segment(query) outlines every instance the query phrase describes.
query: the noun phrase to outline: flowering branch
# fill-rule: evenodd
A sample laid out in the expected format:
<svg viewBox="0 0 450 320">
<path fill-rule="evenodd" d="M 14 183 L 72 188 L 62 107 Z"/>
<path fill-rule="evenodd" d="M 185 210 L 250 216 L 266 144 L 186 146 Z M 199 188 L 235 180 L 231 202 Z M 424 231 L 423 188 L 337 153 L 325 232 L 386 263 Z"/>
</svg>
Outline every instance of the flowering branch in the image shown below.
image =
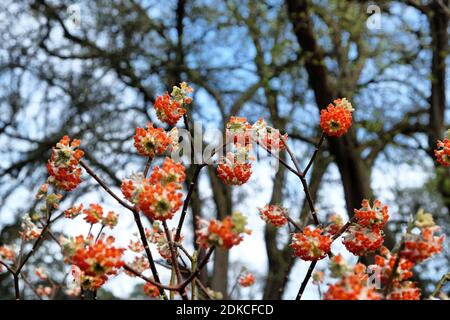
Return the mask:
<svg viewBox="0 0 450 320">
<path fill-rule="evenodd" d="M 317 260 L 313 261 L 312 261 L 309 267 L 305 277 L 301 284 L 298 293 L 296 297 L 296 300 L 300 300 L 309 281 L 311 277 L 317 263 Z M 332 241 L 330 242 L 333 242 L 343 234 L 350 226 L 350 225 L 356 221 L 356 217 L 354 216 L 343 226 L 342 226 L 340 230 L 335 234 L 333 236 L 331 239 Z M 329 256 L 332 256 L 332 253 L 330 252 Z"/>
<path fill-rule="evenodd" d="M 244 118 L 233 116 L 226 125 L 226 143 L 213 151 L 208 159 L 195 164 L 194 145 L 186 107 L 193 100 L 186 95 L 193 90 L 183 82 L 180 87 L 174 87 L 172 93 L 157 97 L 154 105 L 157 117 L 173 128 L 168 132 L 149 123 L 146 128 L 137 128 L 133 139 L 137 152 L 147 159 L 143 172 L 122 180 L 121 189 L 124 198 L 119 197 L 82 159 L 84 152 L 78 148 L 81 141 L 64 136 L 52 149 L 51 157 L 47 164 L 49 175 L 47 182 L 60 190 L 71 191 L 81 183 L 82 168 L 111 196 L 122 206 L 132 212 L 138 230 L 139 240 L 130 240 L 129 250 L 137 254 L 131 264 L 125 264 L 123 257 L 125 248 L 114 247 L 114 238 L 103 233 L 106 227 L 112 229 L 118 224 L 118 214 L 112 211 L 104 212 L 101 205 L 91 203 L 85 210 L 82 204 L 71 207 L 52 220 L 49 199 L 55 198 L 54 209 L 61 196 L 54 194 L 47 196 L 46 218 L 38 228 L 29 220 L 25 221 L 26 232 L 21 233 L 22 239 L 34 240 L 31 251 L 23 256 L 24 240 L 18 254 L 8 246 L 0 246 L 0 272 L 4 267 L 13 275 L 16 299 L 20 299 L 19 276 L 23 278 L 26 284 L 33 288 L 21 271 L 46 234 L 56 241 L 63 251 L 65 262 L 70 263 L 76 286 L 69 291 L 84 300 L 86 291 L 92 292 L 92 298 L 96 299 L 97 290 L 112 276 L 123 270 L 144 280 L 144 294 L 154 298 L 160 296 L 164 299 L 174 299 L 177 292 L 184 301 L 188 299 L 186 288 L 191 285 L 192 299 L 198 299 L 201 291 L 207 299 L 216 298 L 216 294 L 199 281 L 198 276 L 206 266 L 216 247 L 230 249 L 241 242 L 252 231 L 247 228 L 247 217 L 239 212 L 228 213 L 222 220 L 198 219 L 193 229 L 198 249 L 207 251 L 198 264 L 198 250 L 191 255 L 183 245 L 181 233 L 190 203 L 202 169 L 216 153 L 232 142 L 232 148 L 218 160 L 217 175 L 225 185 L 240 186 L 251 178 L 253 158 L 250 154 L 253 143 L 260 146 L 299 178 L 314 225 L 304 226 L 293 219 L 281 204 L 268 204 L 259 209 L 260 217 L 275 228 L 290 224 L 295 228 L 290 245 L 296 256 L 310 263 L 296 297 L 301 299 L 311 276 L 317 282 L 320 277 L 313 273 L 318 261 L 329 256 L 332 274 L 342 277 L 336 284 L 332 284 L 324 295 L 325 299 L 343 298 L 382 299 L 417 298 L 420 292 L 413 282 L 407 281 L 412 275 L 411 268 L 417 263 L 442 250 L 443 237 L 433 235 L 440 228 L 434 225 L 431 214 L 418 213 L 414 225 L 421 230 L 421 234 L 409 233 L 411 225 L 396 252 L 383 247 L 384 236 L 382 231 L 389 217 L 388 208 L 376 199 L 371 206 L 368 200 L 363 200 L 362 205 L 345 224 L 338 215 L 331 215 L 328 224 L 320 224 L 306 176 L 318 156 L 326 136 L 338 137 L 346 133 L 351 125 L 353 108 L 346 99 L 338 99 L 321 111 L 320 122 L 322 133 L 303 172 L 296 156 L 287 143 L 287 134 L 283 135 L 260 119 L 252 125 Z M 333 255 L 331 244 L 341 236 L 348 251 L 359 256 L 378 250 L 382 256 L 377 256 L 375 266 L 382 274 L 381 281 L 385 284 L 384 293 L 369 287 L 366 266 L 357 263 L 353 269 L 345 265 L 340 255 Z M 182 117 L 187 130 L 191 133 L 190 144 L 194 169 L 183 201 L 183 184 L 186 180 L 186 170 L 183 164 L 167 156 L 161 166 L 151 168 L 152 160 L 179 148 L 179 138 L 176 124 Z M 73 219 L 81 213 L 85 214 L 84 219 L 90 226 L 88 235 L 57 239 L 48 227 L 62 216 Z M 42 280 L 48 280 L 53 287 L 53 296 L 50 287 L 38 287 L 34 292 L 42 297 L 55 297 L 55 283 L 38 269 L 35 274 Z M 447 156 L 450 152 L 450 141 L 438 142 L 437 158 L 441 164 L 447 165 Z M 237 286 L 248 287 L 254 284 L 255 278 L 250 272 L 243 277 L 239 277 L 230 294 Z M 172 271 L 168 286 L 160 281 L 156 263 Z M 176 230 L 170 230 L 167 222 L 182 208 Z M 149 244 L 154 244 L 164 262 L 155 262 Z M 152 224 L 152 229 L 145 229 L 141 219 L 142 212 Z M 278 153 L 285 149 L 293 164 L 288 164 Z M 435 296 L 449 277 L 447 273 L 436 287 Z M 39 190 L 38 199 L 47 195 L 48 184 Z M 95 238 L 93 226 L 98 222 L 101 226 Z M 152 279 L 143 275 L 147 269 L 151 269 Z M 190 260 L 190 270 L 186 263 L 183 254 Z"/>
</svg>

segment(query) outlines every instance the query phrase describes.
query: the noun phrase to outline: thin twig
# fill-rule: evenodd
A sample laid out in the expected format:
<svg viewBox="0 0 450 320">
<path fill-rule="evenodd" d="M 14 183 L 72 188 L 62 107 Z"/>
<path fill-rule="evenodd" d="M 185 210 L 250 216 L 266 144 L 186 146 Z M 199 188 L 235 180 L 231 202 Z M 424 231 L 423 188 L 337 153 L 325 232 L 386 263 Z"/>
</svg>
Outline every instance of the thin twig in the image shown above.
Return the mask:
<svg viewBox="0 0 450 320">
<path fill-rule="evenodd" d="M 97 175 L 94 172 L 84 161 L 80 160 L 79 159 L 79 164 L 86 170 L 91 177 L 95 179 L 100 186 L 109 194 L 123 206 L 129 210 L 133 212 L 136 210 L 131 205 L 126 202 L 113 192 L 101 178 Z"/>
<path fill-rule="evenodd" d="M 175 270 L 175 274 L 177 279 L 177 284 L 181 283 L 181 275 L 177 258 L 177 252 L 174 247 L 172 235 L 167 225 L 166 221 L 162 222 L 167 241 L 168 241 L 169 248 L 171 255 L 171 262 Z M 181 293 L 183 299 L 187 298 L 186 294 L 183 289 Z"/>
<path fill-rule="evenodd" d="M 153 160 L 153 158 L 152 157 L 148 157 L 143 173 L 144 178 L 146 178 L 148 174 L 151 164 Z"/>
<path fill-rule="evenodd" d="M 145 281 L 150 283 L 154 285 L 160 289 L 169 290 L 169 291 L 173 290 L 176 291 L 178 290 L 178 286 L 168 286 L 154 280 L 145 276 L 130 266 L 126 264 L 123 267 L 125 270 L 144 280 Z"/>
<path fill-rule="evenodd" d="M 304 175 L 306 175 L 313 163 L 324 141 L 325 135 L 323 131 L 319 140 L 319 141 L 316 146 L 313 154 L 310 160 L 305 168 L 303 172 Z"/>
<path fill-rule="evenodd" d="M 199 164 L 198 166 L 197 164 L 191 181 L 189 184 L 188 192 L 184 201 L 182 210 L 181 214 L 176 231 L 175 238 L 175 242 L 179 241 L 181 236 L 181 232 L 184 222 L 188 207 L 194 191 L 201 169 L 207 164 Z"/>
<path fill-rule="evenodd" d="M 433 292 L 430 297 L 430 298 L 434 298 L 437 294 L 438 295 L 444 285 L 447 281 L 450 281 L 450 273 L 444 274 L 436 286 L 435 290 Z"/>
<path fill-rule="evenodd" d="M 136 209 L 133 209 L 133 215 L 140 235 L 141 241 L 143 245 L 149 262 L 153 277 L 156 281 L 156 282 L 161 283 L 157 269 L 151 252 L 149 246 L 148 241 L 145 234 L 145 231 L 140 218 L 139 213 Z M 167 299 L 167 297 L 163 290 L 161 294 L 164 299 Z"/>
<path fill-rule="evenodd" d="M 196 277 L 197 277 L 203 268 L 207 263 L 208 261 L 215 249 L 215 246 L 211 246 L 205 255 L 202 260 L 198 265 L 197 269 L 193 272 L 191 274 L 180 286 L 180 288 L 184 288 Z"/>
</svg>

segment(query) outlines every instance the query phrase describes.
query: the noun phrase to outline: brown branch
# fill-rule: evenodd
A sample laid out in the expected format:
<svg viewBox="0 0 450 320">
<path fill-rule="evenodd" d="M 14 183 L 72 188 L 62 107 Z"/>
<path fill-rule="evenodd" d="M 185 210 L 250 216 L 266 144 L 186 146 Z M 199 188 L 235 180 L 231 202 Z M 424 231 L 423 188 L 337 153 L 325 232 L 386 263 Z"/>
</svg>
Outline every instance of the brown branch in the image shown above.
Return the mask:
<svg viewBox="0 0 450 320">
<path fill-rule="evenodd" d="M 308 204 L 310 208 L 312 217 L 313 217 L 314 222 L 318 227 L 320 224 L 317 215 L 315 207 L 314 202 L 310 193 L 308 185 L 305 176 L 300 167 L 298 161 L 296 157 L 286 142 L 286 141 L 281 135 L 280 138 L 285 146 L 288 153 L 296 169 L 299 174 L 298 176 L 301 182 Z"/>
<path fill-rule="evenodd" d="M 308 282 L 317 263 L 317 260 L 313 261 L 312 261 L 309 267 L 306 275 L 302 283 L 301 284 L 299 291 L 296 297 L 296 300 L 300 300 L 306 287 Z"/>
<path fill-rule="evenodd" d="M 313 163 L 324 141 L 325 135 L 323 131 L 319 140 L 319 141 L 316 146 L 313 154 L 310 160 L 305 168 L 303 172 L 304 175 L 306 175 Z"/>
<path fill-rule="evenodd" d="M 191 281 L 198 276 L 203 268 L 207 263 L 208 261 L 215 249 L 215 246 L 211 246 L 205 255 L 203 259 L 199 264 L 196 270 L 190 274 L 190 275 L 179 287 L 184 289 Z"/>
<path fill-rule="evenodd" d="M 126 264 L 122 267 L 126 270 L 131 273 L 147 282 L 148 282 L 154 285 L 160 289 L 162 289 L 172 291 L 176 291 L 178 290 L 178 286 L 171 286 L 165 285 L 152 279 L 145 276 L 130 266 Z"/>
<path fill-rule="evenodd" d="M 142 222 L 140 218 L 139 213 L 136 209 L 133 209 L 133 213 L 136 224 L 137 225 L 141 240 L 142 243 L 148 259 L 152 273 L 154 279 L 159 283 L 161 282 L 159 276 L 152 254 L 149 247 L 148 241 L 146 237 L 144 228 L 143 227 Z M 166 301 L 167 297 L 163 290 L 161 293 L 162 296 Z"/>
<path fill-rule="evenodd" d="M 189 184 L 188 192 L 184 201 L 181 214 L 177 228 L 174 241 L 177 242 L 180 240 L 181 234 L 181 230 L 183 226 L 188 207 L 194 191 L 201 169 L 207 164 L 199 164 L 198 166 L 197 164 L 191 181 Z"/>
<path fill-rule="evenodd" d="M 172 265 L 175 270 L 175 273 L 177 280 L 178 285 L 181 281 L 181 275 L 179 266 L 177 256 L 178 255 L 174 245 L 172 235 L 167 225 L 166 221 L 162 222 L 167 241 L 168 241 L 169 248 L 171 255 L 171 261 Z M 184 288 L 180 291 L 181 297 L 182 295 L 183 300 L 187 300 L 187 296 L 185 291 Z"/>
</svg>

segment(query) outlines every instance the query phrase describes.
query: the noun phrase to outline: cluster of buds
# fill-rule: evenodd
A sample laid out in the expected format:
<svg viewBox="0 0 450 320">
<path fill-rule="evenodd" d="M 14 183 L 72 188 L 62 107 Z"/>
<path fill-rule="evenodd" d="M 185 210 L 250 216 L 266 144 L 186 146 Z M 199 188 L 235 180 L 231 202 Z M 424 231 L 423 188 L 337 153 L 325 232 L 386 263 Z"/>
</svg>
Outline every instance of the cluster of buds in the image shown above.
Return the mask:
<svg viewBox="0 0 450 320">
<path fill-rule="evenodd" d="M 330 285 L 324 296 L 324 300 L 380 300 L 382 296 L 371 284 L 368 274 L 366 272 L 366 266 L 360 263 L 356 264 L 353 268 L 347 265 L 340 255 L 337 255 L 330 259 L 332 274 L 332 276 L 340 279 L 335 283 Z"/>
<path fill-rule="evenodd" d="M 253 274 L 249 272 L 246 272 L 242 275 L 241 275 L 238 281 L 239 285 L 242 287 L 248 287 L 252 286 L 255 282 L 255 278 Z"/>
<path fill-rule="evenodd" d="M 384 241 L 384 234 L 382 230 L 389 218 L 388 208 L 387 206 L 383 206 L 379 200 L 375 200 L 371 208 L 370 204 L 368 200 L 364 199 L 362 202 L 362 207 L 359 209 L 354 209 L 356 221 L 347 229 L 343 242 L 347 249 L 355 255 L 361 256 L 374 251 L 381 247 Z"/>
<path fill-rule="evenodd" d="M 193 92 L 193 89 L 184 82 L 180 84 L 180 87 L 174 86 L 171 95 L 167 92 L 163 95 L 156 98 L 154 105 L 158 119 L 172 126 L 176 125 L 179 120 L 186 112 L 184 106 L 189 104 L 192 102 L 192 98 L 187 95 Z"/>
<path fill-rule="evenodd" d="M 109 276 L 116 275 L 118 271 L 124 264 L 122 256 L 125 249 L 114 247 L 114 238 L 110 236 L 105 239 L 102 235 L 96 242 L 92 236 L 85 238 L 81 235 L 69 240 L 63 238 L 63 252 L 66 262 L 76 266 L 79 270 L 79 282 L 84 289 L 95 290 L 101 287 L 107 280 Z"/>
<path fill-rule="evenodd" d="M 312 280 L 314 284 L 319 285 L 324 282 L 325 275 L 323 271 L 315 271 L 312 276 Z"/>
<path fill-rule="evenodd" d="M 20 237 L 25 241 L 31 241 L 37 239 L 41 235 L 42 229 L 36 226 L 31 219 L 29 215 L 25 215 L 22 219 L 21 227 L 21 231 L 19 231 Z"/>
<path fill-rule="evenodd" d="M 415 228 L 405 235 L 404 244 L 404 248 L 401 253 L 402 257 L 407 259 L 416 264 L 421 262 L 442 251 L 444 238 L 444 235 L 438 236 L 435 234 L 440 231 L 440 227 L 435 224 L 431 214 L 429 213 L 424 213 L 423 210 L 419 210 L 416 217 L 415 224 Z"/>
<path fill-rule="evenodd" d="M 185 179 L 184 167 L 179 163 L 175 163 L 171 158 L 167 158 L 161 168 L 155 167 L 151 176 L 147 179 L 141 174 L 132 174 L 131 179 L 122 181 L 122 192 L 126 198 L 134 204 L 145 214 L 149 217 L 155 220 L 159 220 L 163 221 L 172 218 L 176 211 L 181 207 L 182 201 L 182 193 L 179 191 L 182 187 L 182 183 Z"/>
<path fill-rule="evenodd" d="M 281 135 L 278 129 L 276 129 L 268 125 L 261 117 L 258 121 L 253 124 L 252 129 L 253 139 L 266 149 L 270 151 L 274 150 L 278 152 L 286 148 L 283 140 L 285 141 L 289 138 L 287 134 Z"/>
<path fill-rule="evenodd" d="M 252 145 L 243 146 L 238 143 L 235 147 L 233 152 L 229 152 L 222 159 L 218 165 L 217 169 L 217 173 L 219 177 L 225 184 L 230 185 L 242 185 L 248 181 L 252 173 L 249 152 Z"/>
<path fill-rule="evenodd" d="M 205 248 L 215 245 L 229 249 L 234 246 L 239 244 L 243 239 L 243 233 L 250 234 L 250 230 L 246 228 L 247 218 L 239 212 L 234 212 L 231 216 L 227 216 L 221 221 L 219 221 L 214 219 L 209 221 L 202 219 L 198 219 L 198 228 L 196 232 L 197 238 L 197 242 L 200 247 Z"/>
<path fill-rule="evenodd" d="M 133 268 L 133 270 L 134 270 L 142 274 L 143 273 L 150 268 L 150 266 L 148 260 L 145 256 L 141 255 L 137 255 L 139 256 L 135 256 L 132 262 L 128 263 L 129 266 Z M 130 276 L 135 278 L 135 274 L 126 270 L 125 269 L 125 273 Z"/>
<path fill-rule="evenodd" d="M 178 149 L 178 140 L 179 140 L 177 128 L 173 128 L 168 133 L 161 128 L 154 128 L 153 124 L 149 123 L 146 129 L 138 127 L 134 136 L 134 145 L 140 155 L 148 157 L 153 158 L 157 155 L 162 155 L 167 151 L 169 152 Z"/>
<path fill-rule="evenodd" d="M 16 258 L 16 251 L 14 247 L 6 245 L 2 246 L 0 246 L 0 260 L 4 262 L 4 263 L 8 263 L 13 264 Z M 4 267 L 1 263 L 0 266 L 0 273 L 3 272 L 4 268 L 3 270 Z"/>
<path fill-rule="evenodd" d="M 48 286 L 39 285 L 35 290 L 36 294 L 43 298 L 50 298 L 53 292 L 53 288 Z"/>
<path fill-rule="evenodd" d="M 448 130 L 447 133 L 447 137 L 445 137 L 442 141 L 440 140 L 437 141 L 437 147 L 434 151 L 434 153 L 439 164 L 440 164 L 445 167 L 449 167 L 450 165 L 450 130 Z"/>
<path fill-rule="evenodd" d="M 294 254 L 304 260 L 314 261 L 319 260 L 325 258 L 330 251 L 331 247 L 332 239 L 329 234 L 324 234 L 324 230 L 318 227 L 313 229 L 312 227 L 308 226 L 302 232 L 298 233 L 294 233 L 292 237 L 291 246 L 294 250 Z"/>
<path fill-rule="evenodd" d="M 392 283 L 392 287 L 390 292 L 387 296 L 386 299 L 391 300 L 420 300 L 421 292 L 420 294 L 420 289 L 417 287 L 415 282 L 411 281 L 395 281 Z"/>
<path fill-rule="evenodd" d="M 337 214 L 333 214 L 329 217 L 328 221 L 330 222 L 326 229 L 326 232 L 332 235 L 334 235 L 338 233 L 344 225 L 343 219 L 341 215 Z"/>
<path fill-rule="evenodd" d="M 35 272 L 35 274 L 40 280 L 44 281 L 48 279 L 48 275 L 46 271 L 45 271 L 43 267 L 38 267 L 37 269 L 36 267 L 34 274 Z"/>
<path fill-rule="evenodd" d="M 84 156 L 84 152 L 78 148 L 80 144 L 79 140 L 75 139 L 71 142 L 69 136 L 64 136 L 52 149 L 51 157 L 47 164 L 47 168 L 50 176 L 47 181 L 58 188 L 66 191 L 70 191 L 76 188 L 81 181 L 81 169 L 79 165 L 79 160 Z"/>
<path fill-rule="evenodd" d="M 268 204 L 262 208 L 259 208 L 260 216 L 265 222 L 270 224 L 276 227 L 280 227 L 286 224 L 288 221 L 287 217 L 288 213 L 287 209 L 281 206 Z"/>
<path fill-rule="evenodd" d="M 346 133 L 350 127 L 352 122 L 352 113 L 354 110 L 350 102 L 345 98 L 334 100 L 334 104 L 330 103 L 326 109 L 322 109 L 320 115 L 320 125 L 325 134 L 329 136 L 339 137 Z"/>
<path fill-rule="evenodd" d="M 146 232 L 146 236 L 148 240 L 156 245 L 158 252 L 161 256 L 163 258 L 170 262 L 171 260 L 171 253 L 168 239 L 166 233 L 160 228 L 159 223 L 155 221 L 151 230 L 147 229 Z M 172 238 L 172 242 L 176 244 L 180 244 L 183 240 L 182 235 L 177 243 L 175 243 L 176 230 L 174 228 L 170 233 Z"/>
<path fill-rule="evenodd" d="M 88 223 L 93 224 L 100 223 L 104 226 L 108 227 L 112 229 L 117 225 L 118 221 L 118 214 L 113 211 L 109 211 L 108 213 L 104 214 L 103 207 L 99 204 L 90 204 L 89 207 L 83 210 L 83 204 L 79 204 L 81 205 L 71 207 L 63 212 L 66 218 L 73 219 L 80 215 L 81 213 L 85 213 L 84 220 Z"/>
<path fill-rule="evenodd" d="M 83 211 L 83 204 L 81 204 L 77 206 L 73 206 L 65 210 L 64 213 L 65 217 L 69 219 L 73 219 L 80 215 Z"/>
</svg>

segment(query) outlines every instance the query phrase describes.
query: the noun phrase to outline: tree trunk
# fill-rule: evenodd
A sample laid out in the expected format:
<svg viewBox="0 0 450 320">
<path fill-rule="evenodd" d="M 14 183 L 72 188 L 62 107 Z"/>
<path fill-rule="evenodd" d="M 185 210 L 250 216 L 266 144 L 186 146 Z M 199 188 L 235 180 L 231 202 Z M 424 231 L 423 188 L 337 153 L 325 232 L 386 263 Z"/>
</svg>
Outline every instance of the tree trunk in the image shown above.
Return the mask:
<svg viewBox="0 0 450 320">
<path fill-rule="evenodd" d="M 213 196 L 217 210 L 217 219 L 222 219 L 226 216 L 232 214 L 232 207 L 231 188 L 223 184 L 221 180 L 218 177 L 213 167 L 207 166 L 213 192 Z M 214 264 L 211 285 L 213 290 L 222 292 L 224 299 L 228 298 L 227 292 L 228 288 L 229 250 L 217 248 L 214 255 Z"/>
<path fill-rule="evenodd" d="M 312 21 L 308 14 L 308 5 L 306 0 L 287 0 L 286 2 L 290 19 L 298 42 L 304 52 L 305 60 L 305 67 L 308 74 L 308 78 L 309 84 L 314 93 L 316 103 L 319 109 L 326 108 L 333 100 L 337 98 L 337 93 L 333 92 L 328 76 L 328 72 L 325 66 L 324 60 L 324 56 L 315 39 Z M 347 134 L 339 138 L 328 138 L 329 149 L 338 167 L 341 177 L 344 190 L 347 209 L 349 216 L 353 216 L 353 209 L 360 207 L 362 199 L 372 197 L 373 193 L 370 186 L 370 169 L 366 167 L 357 149 L 356 137 L 354 130 L 350 130 Z"/>
</svg>

